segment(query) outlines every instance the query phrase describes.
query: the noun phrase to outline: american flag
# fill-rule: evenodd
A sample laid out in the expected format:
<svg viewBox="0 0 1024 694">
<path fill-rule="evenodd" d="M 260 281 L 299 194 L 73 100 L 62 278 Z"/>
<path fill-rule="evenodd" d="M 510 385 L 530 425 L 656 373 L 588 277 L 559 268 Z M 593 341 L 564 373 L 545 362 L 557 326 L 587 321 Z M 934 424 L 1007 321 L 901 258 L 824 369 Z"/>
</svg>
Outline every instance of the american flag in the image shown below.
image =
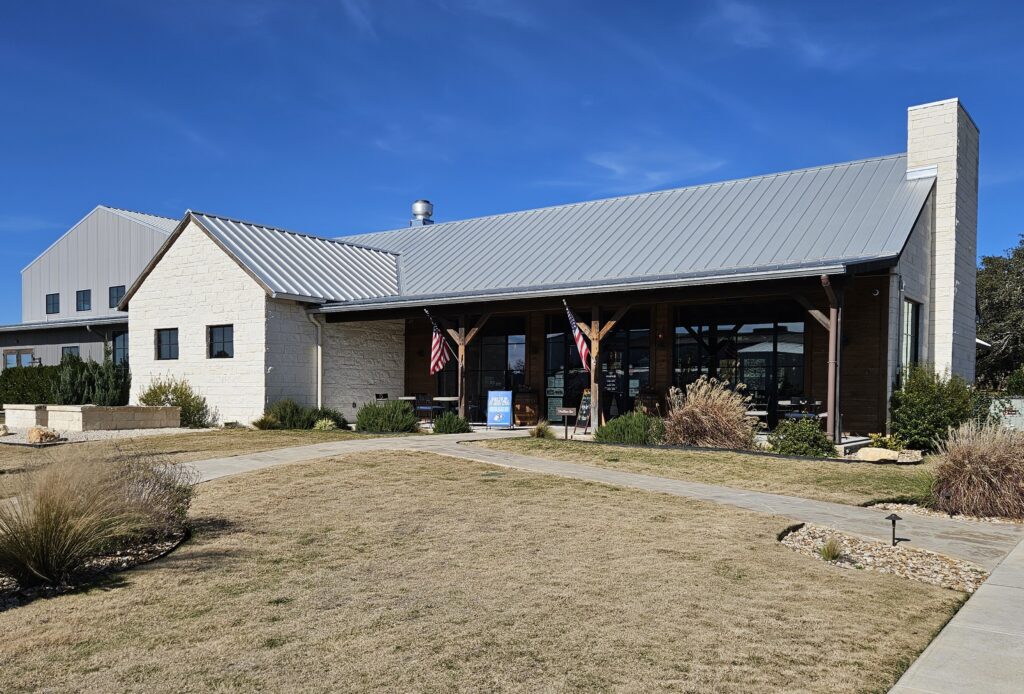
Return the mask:
<svg viewBox="0 0 1024 694">
<path fill-rule="evenodd" d="M 441 371 L 446 365 L 453 355 L 452 349 L 436 324 L 431 317 L 432 329 L 431 352 L 430 367 L 429 374 L 433 375 Z"/>
<path fill-rule="evenodd" d="M 589 348 L 573 314 L 566 303 L 565 304 L 570 325 L 575 343 L 577 347 L 581 360 L 586 371 L 590 373 L 590 359 Z"/>
</svg>

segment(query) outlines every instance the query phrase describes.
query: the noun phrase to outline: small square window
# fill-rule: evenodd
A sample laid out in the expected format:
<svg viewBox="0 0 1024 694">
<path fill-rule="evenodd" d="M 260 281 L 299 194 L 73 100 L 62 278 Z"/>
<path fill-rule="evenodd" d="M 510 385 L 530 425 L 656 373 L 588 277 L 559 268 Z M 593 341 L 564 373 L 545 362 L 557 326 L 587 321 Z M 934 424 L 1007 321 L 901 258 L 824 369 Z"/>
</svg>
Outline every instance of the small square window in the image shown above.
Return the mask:
<svg viewBox="0 0 1024 694">
<path fill-rule="evenodd" d="M 125 294 L 125 285 L 119 285 L 117 286 L 113 286 L 109 288 L 109 308 L 116 308 Z"/>
<path fill-rule="evenodd" d="M 221 325 L 219 326 L 208 326 L 208 358 L 233 358 L 233 325 Z"/>
<path fill-rule="evenodd" d="M 156 355 L 156 360 L 174 360 L 178 359 L 178 329 L 158 329 L 155 331 Z"/>
<path fill-rule="evenodd" d="M 46 313 L 48 315 L 56 314 L 60 312 L 60 296 L 58 292 L 53 294 L 47 294 L 45 299 Z"/>
<path fill-rule="evenodd" d="M 79 346 L 63 346 L 62 349 L 62 359 L 69 356 L 80 357 L 80 350 Z"/>
<path fill-rule="evenodd" d="M 87 311 L 91 310 L 91 290 L 78 290 L 76 293 L 76 311 Z"/>
</svg>

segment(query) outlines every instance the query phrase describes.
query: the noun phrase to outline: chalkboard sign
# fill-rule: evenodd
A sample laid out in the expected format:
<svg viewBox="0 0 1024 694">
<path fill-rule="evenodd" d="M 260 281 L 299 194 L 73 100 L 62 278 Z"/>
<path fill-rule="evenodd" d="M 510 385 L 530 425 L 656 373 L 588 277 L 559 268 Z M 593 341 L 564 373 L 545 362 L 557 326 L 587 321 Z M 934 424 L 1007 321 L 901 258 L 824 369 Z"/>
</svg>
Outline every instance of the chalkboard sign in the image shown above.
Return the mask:
<svg viewBox="0 0 1024 694">
<path fill-rule="evenodd" d="M 591 415 L 591 394 L 589 389 L 583 391 L 574 426 L 574 434 L 578 428 L 582 428 L 585 434 L 589 430 Z"/>
</svg>

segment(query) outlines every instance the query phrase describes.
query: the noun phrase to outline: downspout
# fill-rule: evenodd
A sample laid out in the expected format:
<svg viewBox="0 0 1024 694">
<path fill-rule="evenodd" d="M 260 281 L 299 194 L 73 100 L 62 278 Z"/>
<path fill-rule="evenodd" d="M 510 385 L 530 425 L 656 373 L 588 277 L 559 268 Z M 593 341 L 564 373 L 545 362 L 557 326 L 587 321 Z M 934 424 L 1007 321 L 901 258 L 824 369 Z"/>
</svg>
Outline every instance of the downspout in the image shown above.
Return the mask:
<svg viewBox="0 0 1024 694">
<path fill-rule="evenodd" d="M 322 334 L 323 324 L 316 318 L 315 314 L 306 313 L 307 319 L 314 325 L 316 333 L 316 371 L 315 375 L 316 387 L 316 401 L 318 409 L 323 407 L 323 399 L 322 395 L 323 387 Z"/>
</svg>

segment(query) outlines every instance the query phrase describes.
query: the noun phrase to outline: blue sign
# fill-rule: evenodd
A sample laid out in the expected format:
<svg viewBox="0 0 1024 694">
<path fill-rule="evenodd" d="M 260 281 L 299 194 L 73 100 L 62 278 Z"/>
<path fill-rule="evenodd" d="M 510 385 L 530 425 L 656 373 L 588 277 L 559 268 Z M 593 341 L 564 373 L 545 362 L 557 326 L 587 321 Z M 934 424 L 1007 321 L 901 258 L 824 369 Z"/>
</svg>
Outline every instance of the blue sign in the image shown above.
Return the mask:
<svg viewBox="0 0 1024 694">
<path fill-rule="evenodd" d="M 487 427 L 501 427 L 512 428 L 512 422 L 513 400 L 511 391 L 488 391 L 487 418 Z"/>
</svg>

